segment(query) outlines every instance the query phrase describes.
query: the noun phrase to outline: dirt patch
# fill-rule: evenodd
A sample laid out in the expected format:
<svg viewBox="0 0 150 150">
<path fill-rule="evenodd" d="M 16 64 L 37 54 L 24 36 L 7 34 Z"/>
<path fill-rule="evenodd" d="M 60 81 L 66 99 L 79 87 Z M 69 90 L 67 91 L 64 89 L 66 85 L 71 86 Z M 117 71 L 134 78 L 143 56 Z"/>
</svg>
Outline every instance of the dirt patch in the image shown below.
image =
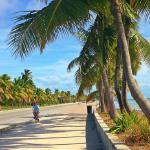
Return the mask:
<svg viewBox="0 0 150 150">
<path fill-rule="evenodd" d="M 108 114 L 109 113 L 99 113 L 99 114 L 103 119 L 103 120 L 109 127 L 110 129 L 114 124 L 112 120 Z"/>
</svg>

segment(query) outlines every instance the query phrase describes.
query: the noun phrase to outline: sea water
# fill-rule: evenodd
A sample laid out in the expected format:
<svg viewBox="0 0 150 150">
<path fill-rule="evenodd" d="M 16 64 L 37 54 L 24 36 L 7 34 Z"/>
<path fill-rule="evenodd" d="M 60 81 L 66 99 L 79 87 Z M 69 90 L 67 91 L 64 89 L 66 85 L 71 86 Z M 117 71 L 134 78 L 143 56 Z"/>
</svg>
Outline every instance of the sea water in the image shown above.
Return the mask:
<svg viewBox="0 0 150 150">
<path fill-rule="evenodd" d="M 134 99 L 128 99 L 128 102 L 133 109 L 138 110 L 140 111 L 141 109 L 140 108 Z M 118 107 L 119 109 L 119 105 L 117 100 L 116 98 L 114 102 L 117 109 Z M 150 102 L 150 98 L 146 98 L 149 100 Z"/>
</svg>

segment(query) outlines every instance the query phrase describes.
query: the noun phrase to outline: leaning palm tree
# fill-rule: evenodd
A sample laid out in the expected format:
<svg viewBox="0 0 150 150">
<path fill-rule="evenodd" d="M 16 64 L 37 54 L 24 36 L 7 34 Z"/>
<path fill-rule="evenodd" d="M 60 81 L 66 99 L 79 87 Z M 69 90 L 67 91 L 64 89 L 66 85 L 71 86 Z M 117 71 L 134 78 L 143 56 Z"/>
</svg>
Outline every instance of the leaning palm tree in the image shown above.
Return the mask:
<svg viewBox="0 0 150 150">
<path fill-rule="evenodd" d="M 129 40 L 129 46 L 130 52 L 131 64 L 132 70 L 134 75 L 136 75 L 137 71 L 139 70 L 142 63 L 144 60 L 146 63 L 150 63 L 150 50 L 149 52 L 150 47 L 150 43 L 144 38 L 138 32 L 135 28 L 135 24 L 134 27 L 132 22 L 132 25 L 133 27 L 130 29 Z M 116 62 L 115 75 L 115 79 L 114 84 L 115 82 L 115 88 L 116 94 L 118 99 L 122 99 L 120 100 L 123 101 L 126 111 L 130 113 L 131 111 L 131 109 L 127 101 L 126 92 L 126 77 L 124 64 L 123 66 L 121 65 L 122 63 L 121 50 L 122 48 L 119 42 L 118 43 L 116 58 Z M 120 77 L 119 77 L 121 73 L 119 72 L 122 70 L 122 86 L 120 85 L 119 84 Z M 121 66 L 122 66 L 122 68 L 121 70 Z M 122 92 L 119 91 L 123 90 L 122 91 Z M 125 108 L 121 108 L 123 109 Z"/>
<path fill-rule="evenodd" d="M 85 24 L 90 18 L 91 12 L 99 14 L 100 9 L 106 14 L 111 11 L 109 5 L 113 9 L 113 13 L 117 29 L 118 34 L 118 38 L 121 40 L 122 46 L 125 70 L 126 70 L 126 76 L 129 88 L 133 97 L 139 105 L 146 116 L 150 121 L 150 104 L 146 98 L 144 97 L 139 88 L 136 84 L 132 73 L 131 64 L 128 45 L 126 38 L 124 26 L 122 20 L 122 9 L 126 4 L 124 0 L 103 0 L 101 1 L 97 0 L 93 1 L 85 0 L 78 0 L 74 1 L 68 0 L 52 0 L 47 6 L 40 10 L 36 10 L 28 12 L 22 15 L 15 20 L 19 23 L 12 30 L 9 37 L 9 44 L 13 50 L 15 54 L 22 56 L 20 57 L 26 56 L 36 48 L 39 47 L 42 53 L 42 51 L 47 43 L 53 41 L 57 38 L 61 36 L 62 33 L 67 34 L 74 32 L 79 28 Z M 142 0 L 138 0 L 139 3 Z M 145 1 L 148 2 L 148 0 Z M 128 8 L 130 7 L 125 7 Z"/>
<path fill-rule="evenodd" d="M 113 26 L 109 25 L 111 24 L 107 22 L 104 15 L 99 13 L 99 16 L 96 17 L 94 24 L 91 28 L 89 34 L 87 35 L 87 39 L 81 52 L 80 56 L 73 61 L 69 66 L 69 68 L 74 64 L 78 63 L 79 64 L 79 68 L 76 74 L 78 80 L 78 77 L 81 81 L 79 91 L 79 93 L 83 93 L 82 90 L 93 85 L 93 83 L 96 84 L 100 79 L 102 76 L 104 84 L 105 88 L 105 92 L 107 92 L 107 97 L 109 114 L 113 119 L 117 116 L 115 110 L 114 106 L 110 92 L 109 79 L 108 81 L 107 73 L 106 69 L 109 61 L 111 62 L 112 61 L 110 57 L 110 51 L 114 48 L 115 42 L 116 37 L 114 33 Z"/>
<path fill-rule="evenodd" d="M 130 89 L 131 94 L 138 104 L 150 122 L 150 103 L 144 96 L 141 91 L 139 87 L 136 83 L 134 78 L 133 75 L 131 67 L 131 63 L 129 51 L 129 47 L 125 32 L 125 30 L 122 19 L 122 12 L 121 14 L 122 9 L 120 3 L 121 2 L 124 4 L 122 5 L 126 4 L 125 1 L 115 0 L 110 0 L 113 11 L 113 13 L 116 25 L 118 32 L 118 37 L 120 40 L 122 45 L 123 59 L 126 73 L 126 77 L 129 89 Z M 138 0 L 140 1 L 133 1 L 139 3 L 142 1 Z M 150 6 L 149 4 L 148 6 Z M 145 5 L 145 2 L 144 3 Z"/>
</svg>

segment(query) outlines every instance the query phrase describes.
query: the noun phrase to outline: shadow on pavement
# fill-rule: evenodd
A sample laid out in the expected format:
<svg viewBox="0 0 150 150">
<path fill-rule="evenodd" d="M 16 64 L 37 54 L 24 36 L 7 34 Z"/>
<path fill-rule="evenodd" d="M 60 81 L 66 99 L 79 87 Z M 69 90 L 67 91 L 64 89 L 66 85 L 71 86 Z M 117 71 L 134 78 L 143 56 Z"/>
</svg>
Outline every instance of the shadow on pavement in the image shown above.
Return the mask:
<svg viewBox="0 0 150 150">
<path fill-rule="evenodd" d="M 16 128 L 4 133 L 0 136 L 0 150 L 24 149 L 29 150 L 29 149 L 33 150 L 33 148 L 39 149 L 40 150 L 46 148 L 50 150 L 54 150 L 56 149 L 63 150 L 67 149 L 72 150 L 72 149 L 77 150 L 104 150 L 103 147 L 101 140 L 98 134 L 97 133 L 93 119 L 93 117 L 91 114 L 86 117 L 86 113 L 78 113 L 74 112 L 76 113 L 62 113 L 52 114 L 46 115 L 44 118 L 43 117 L 39 123 L 33 123 L 26 125 L 21 125 Z"/>
<path fill-rule="evenodd" d="M 29 149 L 36 148 L 40 149 L 45 148 L 49 148 L 53 150 L 57 147 L 70 146 L 70 147 L 74 146 L 79 147 L 77 146 L 81 146 L 85 148 L 86 145 L 85 140 L 81 140 L 86 138 L 85 137 L 85 126 L 86 118 L 84 114 L 73 113 L 69 114 L 62 114 L 58 113 L 60 114 L 52 114 L 47 116 L 38 123 L 33 123 L 26 125 L 21 125 L 16 128 L 4 133 L 0 136 L 0 150 L 7 150 L 23 148 Z"/>
</svg>

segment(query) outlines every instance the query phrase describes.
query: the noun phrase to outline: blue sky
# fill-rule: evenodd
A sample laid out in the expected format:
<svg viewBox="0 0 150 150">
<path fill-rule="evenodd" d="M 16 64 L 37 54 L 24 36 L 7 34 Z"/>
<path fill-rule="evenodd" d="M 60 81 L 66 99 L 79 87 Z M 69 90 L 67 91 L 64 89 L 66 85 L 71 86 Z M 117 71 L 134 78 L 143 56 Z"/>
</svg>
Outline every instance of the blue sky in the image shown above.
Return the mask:
<svg viewBox="0 0 150 150">
<path fill-rule="evenodd" d="M 70 73 L 67 72 L 67 65 L 73 58 L 77 57 L 81 49 L 81 44 L 78 40 L 71 36 L 67 37 L 64 39 L 60 39 L 54 42 L 49 44 L 46 48 L 43 54 L 41 55 L 38 50 L 37 50 L 28 57 L 23 60 L 13 57 L 11 52 L 7 45 L 6 39 L 10 29 L 14 26 L 13 21 L 13 17 L 16 15 L 15 12 L 26 10 L 38 9 L 42 7 L 41 3 L 36 0 L 0 0 L 0 57 L 0 74 L 7 73 L 13 78 L 19 76 L 24 69 L 30 69 L 33 75 L 33 79 L 38 87 L 44 88 L 48 87 L 53 90 L 56 88 L 65 90 L 69 90 L 73 92 L 77 91 L 77 87 L 74 81 L 74 71 Z M 141 88 L 145 95 L 150 97 L 150 80 L 149 73 L 150 75 L 150 70 L 147 65 L 143 64 L 136 78 L 140 84 Z M 142 35 L 146 38 L 150 40 L 150 25 L 143 20 L 140 23 L 139 30 Z"/>
</svg>

